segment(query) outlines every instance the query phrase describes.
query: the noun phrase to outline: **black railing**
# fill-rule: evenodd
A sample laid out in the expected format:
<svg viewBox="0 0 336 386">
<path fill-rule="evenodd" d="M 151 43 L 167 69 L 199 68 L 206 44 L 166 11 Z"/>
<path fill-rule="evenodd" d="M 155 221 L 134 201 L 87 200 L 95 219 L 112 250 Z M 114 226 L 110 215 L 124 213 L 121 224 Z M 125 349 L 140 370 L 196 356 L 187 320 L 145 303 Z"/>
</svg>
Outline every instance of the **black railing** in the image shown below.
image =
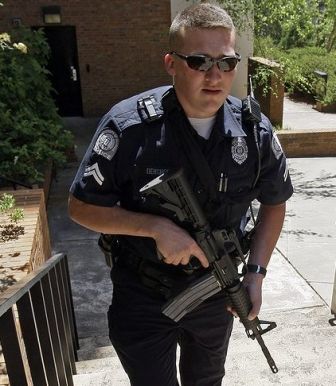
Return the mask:
<svg viewBox="0 0 336 386">
<path fill-rule="evenodd" d="M 10 385 L 15 386 L 27 386 L 32 383 L 37 386 L 73 386 L 73 376 L 76 372 L 75 363 L 77 359 L 78 341 L 72 298 L 67 258 L 65 254 L 57 254 L 49 259 L 46 263 L 0 294 L 0 339 Z"/>
</svg>

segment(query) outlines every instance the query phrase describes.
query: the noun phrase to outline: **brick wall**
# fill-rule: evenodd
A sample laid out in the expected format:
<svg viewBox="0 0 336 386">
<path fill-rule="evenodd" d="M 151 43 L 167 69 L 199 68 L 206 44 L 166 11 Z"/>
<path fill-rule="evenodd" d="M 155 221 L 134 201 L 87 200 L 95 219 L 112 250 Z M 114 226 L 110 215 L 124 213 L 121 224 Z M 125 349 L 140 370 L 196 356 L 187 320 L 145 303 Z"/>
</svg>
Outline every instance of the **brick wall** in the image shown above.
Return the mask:
<svg viewBox="0 0 336 386">
<path fill-rule="evenodd" d="M 11 18 L 21 18 L 23 26 L 43 26 L 41 6 L 56 5 L 61 6 L 62 24 L 76 27 L 83 107 L 84 116 L 99 116 L 110 108 L 112 104 L 135 93 L 154 87 L 170 83 L 170 79 L 164 70 L 163 61 L 163 56 L 168 47 L 168 31 L 170 23 L 170 0 L 148 0 L 144 1 L 130 0 L 37 0 L 33 1 L 21 0 L 6 0 L 4 7 L 0 7 L 0 32 L 11 30 Z"/>
<path fill-rule="evenodd" d="M 311 157 L 336 156 L 336 128 L 332 130 L 317 130 L 311 131 L 297 130 L 279 131 L 277 134 L 287 157 Z"/>
</svg>

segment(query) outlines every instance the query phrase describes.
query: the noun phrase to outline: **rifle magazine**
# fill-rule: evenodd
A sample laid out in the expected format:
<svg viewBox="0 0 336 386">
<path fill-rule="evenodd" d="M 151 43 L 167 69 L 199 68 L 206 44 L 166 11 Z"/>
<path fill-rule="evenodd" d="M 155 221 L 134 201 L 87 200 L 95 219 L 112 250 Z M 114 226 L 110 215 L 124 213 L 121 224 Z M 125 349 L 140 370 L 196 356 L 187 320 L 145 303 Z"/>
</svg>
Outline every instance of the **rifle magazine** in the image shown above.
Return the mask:
<svg viewBox="0 0 336 386">
<path fill-rule="evenodd" d="M 210 273 L 195 281 L 177 296 L 165 304 L 162 309 L 162 313 L 168 317 L 176 322 L 180 320 L 183 316 L 194 309 L 200 304 L 207 299 L 213 295 L 219 292 L 222 288 L 215 276 L 211 273 Z"/>
</svg>

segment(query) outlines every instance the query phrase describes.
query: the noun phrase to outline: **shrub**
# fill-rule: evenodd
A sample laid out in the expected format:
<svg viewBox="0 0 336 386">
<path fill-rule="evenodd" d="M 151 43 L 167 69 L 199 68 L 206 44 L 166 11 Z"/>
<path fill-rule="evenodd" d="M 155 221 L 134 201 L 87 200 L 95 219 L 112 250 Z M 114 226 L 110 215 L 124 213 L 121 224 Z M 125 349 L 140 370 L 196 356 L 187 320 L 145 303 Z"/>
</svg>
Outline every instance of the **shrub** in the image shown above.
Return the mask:
<svg viewBox="0 0 336 386">
<path fill-rule="evenodd" d="M 4 215 L 2 219 L 2 223 L 0 225 L 0 243 L 8 241 L 17 239 L 20 235 L 24 234 L 24 227 L 19 225 L 18 226 L 18 222 L 24 218 L 24 214 L 22 208 L 16 208 L 16 202 L 14 196 L 10 194 L 4 193 L 0 198 L 0 214 Z"/>
<path fill-rule="evenodd" d="M 42 180 L 41 166 L 46 164 L 46 160 L 52 160 L 56 166 L 62 165 L 65 161 L 64 151 L 71 145 L 72 138 L 69 132 L 65 131 L 50 94 L 52 89 L 46 68 L 49 54 L 49 49 L 42 31 L 33 31 L 24 28 L 12 31 L 12 37 L 5 33 L 0 35 L 0 76 L 2 84 L 0 91 L 0 175 L 28 183 L 38 182 Z"/>
<path fill-rule="evenodd" d="M 286 90 L 290 95 L 298 92 L 306 94 L 315 98 L 315 99 L 327 104 L 336 102 L 336 76 L 335 72 L 336 66 L 336 51 L 329 52 L 324 48 L 314 47 L 294 48 L 287 50 L 282 50 L 274 46 L 269 39 L 258 39 L 258 43 L 255 45 L 256 50 L 255 54 L 259 56 L 263 56 L 276 61 L 281 64 L 284 70 L 284 79 Z M 326 91 L 324 89 L 324 81 L 314 73 L 315 69 L 328 73 L 328 81 Z"/>
</svg>

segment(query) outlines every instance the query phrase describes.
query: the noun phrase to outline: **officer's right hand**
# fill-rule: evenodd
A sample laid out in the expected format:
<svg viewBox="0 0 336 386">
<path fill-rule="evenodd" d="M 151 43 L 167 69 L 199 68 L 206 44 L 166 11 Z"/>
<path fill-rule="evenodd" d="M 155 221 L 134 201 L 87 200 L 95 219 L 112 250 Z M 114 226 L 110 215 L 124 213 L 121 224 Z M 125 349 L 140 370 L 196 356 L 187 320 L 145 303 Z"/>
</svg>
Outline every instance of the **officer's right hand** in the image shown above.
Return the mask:
<svg viewBox="0 0 336 386">
<path fill-rule="evenodd" d="M 165 218 L 160 218 L 155 225 L 154 236 L 158 250 L 163 257 L 164 263 L 175 265 L 181 264 L 186 265 L 188 264 L 191 256 L 195 256 L 199 260 L 203 267 L 207 268 L 209 265 L 208 261 L 203 251 L 192 237 L 183 229 L 179 227 L 170 220 Z"/>
</svg>

